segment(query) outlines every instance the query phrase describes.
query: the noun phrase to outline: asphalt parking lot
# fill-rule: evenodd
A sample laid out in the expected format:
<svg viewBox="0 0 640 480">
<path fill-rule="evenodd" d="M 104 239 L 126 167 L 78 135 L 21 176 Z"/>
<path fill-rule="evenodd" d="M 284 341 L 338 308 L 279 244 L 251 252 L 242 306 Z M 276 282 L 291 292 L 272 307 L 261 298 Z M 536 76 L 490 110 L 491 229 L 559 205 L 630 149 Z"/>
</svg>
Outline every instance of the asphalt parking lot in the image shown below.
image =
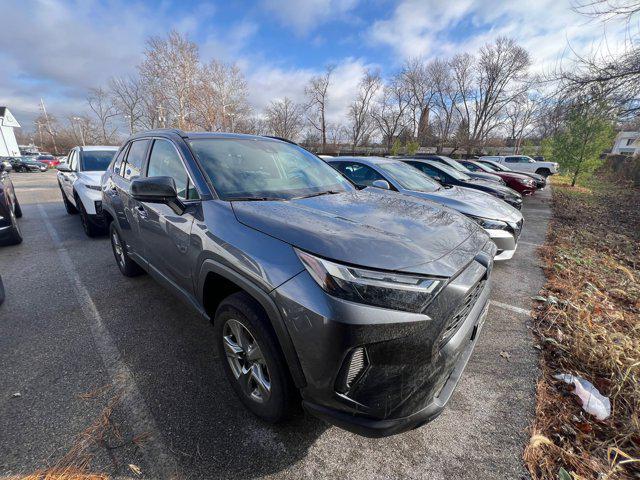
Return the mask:
<svg viewBox="0 0 640 480">
<path fill-rule="evenodd" d="M 550 209 L 549 188 L 525 199 L 525 225 L 515 257 L 495 268 L 492 299 L 487 322 L 476 350 L 447 409 L 437 420 L 417 430 L 385 439 L 365 439 L 331 426 L 302 413 L 284 425 L 272 426 L 260 422 L 238 403 L 214 355 L 212 328 L 149 277 L 124 278 L 117 269 L 107 237 L 90 239 L 85 236 L 78 217 L 65 214 L 54 172 L 12 175 L 24 214 L 21 225 L 25 241 L 19 246 L 0 248 L 0 270 L 8 297 L 0 312 L 0 476 L 24 473 L 56 464 L 78 443 L 78 435 L 101 418 L 104 407 L 112 407 L 110 420 L 119 433 L 94 448 L 90 470 L 118 476 L 136 476 L 129 464 L 139 467 L 142 476 L 153 478 L 306 478 L 322 476 L 340 478 L 527 478 L 521 457 L 534 404 L 537 357 L 528 323 L 531 300 L 545 281 L 535 250 L 544 240 Z"/>
</svg>

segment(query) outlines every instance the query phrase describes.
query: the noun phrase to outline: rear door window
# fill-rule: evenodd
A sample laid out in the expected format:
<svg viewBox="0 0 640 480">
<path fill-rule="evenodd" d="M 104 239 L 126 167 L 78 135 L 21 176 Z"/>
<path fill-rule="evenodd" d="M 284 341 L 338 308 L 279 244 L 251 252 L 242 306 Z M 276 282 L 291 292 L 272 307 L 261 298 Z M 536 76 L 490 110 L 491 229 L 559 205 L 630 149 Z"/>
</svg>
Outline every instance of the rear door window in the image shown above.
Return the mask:
<svg viewBox="0 0 640 480">
<path fill-rule="evenodd" d="M 130 180 L 139 176 L 140 176 L 141 172 L 146 156 L 147 149 L 149 144 L 149 140 L 146 139 L 142 140 L 137 140 L 132 142 L 127 155 L 126 162 L 122 168 L 124 173 L 122 175 L 125 179 Z"/>
</svg>

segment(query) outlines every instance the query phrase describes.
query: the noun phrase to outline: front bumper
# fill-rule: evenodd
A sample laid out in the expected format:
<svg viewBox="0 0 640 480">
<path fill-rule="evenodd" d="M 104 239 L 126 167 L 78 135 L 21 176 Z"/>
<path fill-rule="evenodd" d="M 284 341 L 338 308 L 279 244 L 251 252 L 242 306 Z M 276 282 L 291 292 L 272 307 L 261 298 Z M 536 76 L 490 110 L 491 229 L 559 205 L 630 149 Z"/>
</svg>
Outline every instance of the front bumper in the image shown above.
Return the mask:
<svg viewBox="0 0 640 480">
<path fill-rule="evenodd" d="M 487 229 L 486 231 L 489 235 L 491 239 L 495 244 L 497 248 L 497 252 L 494 258 L 495 261 L 507 260 L 512 258 L 515 253 L 517 246 L 517 238 L 511 232 L 504 230 L 497 230 Z"/>
<path fill-rule="evenodd" d="M 430 305 L 421 313 L 410 313 L 349 302 L 332 297 L 323 292 L 305 270 L 272 292 L 272 296 L 280 310 L 298 355 L 307 383 L 301 390 L 304 406 L 309 412 L 345 429 L 366 436 L 377 437 L 391 435 L 418 427 L 436 417 L 447 403 L 473 350 L 486 313 L 490 289 L 488 281 L 496 248 L 492 242 L 487 242 L 484 253 L 449 282 Z M 341 388 L 342 373 L 354 350 L 365 349 L 367 364 L 347 389 Z"/>
</svg>

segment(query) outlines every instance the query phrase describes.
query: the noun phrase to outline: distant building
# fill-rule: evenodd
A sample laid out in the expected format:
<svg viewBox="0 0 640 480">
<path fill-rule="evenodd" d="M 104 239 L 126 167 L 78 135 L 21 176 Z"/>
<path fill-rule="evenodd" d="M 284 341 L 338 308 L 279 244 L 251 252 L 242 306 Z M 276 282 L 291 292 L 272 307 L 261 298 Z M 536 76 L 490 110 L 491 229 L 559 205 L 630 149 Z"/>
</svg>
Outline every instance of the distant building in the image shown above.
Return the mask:
<svg viewBox="0 0 640 480">
<path fill-rule="evenodd" d="M 0 157 L 15 156 L 20 156 L 20 153 L 14 132 L 14 128 L 20 128 L 20 125 L 10 112 L 8 108 L 4 106 L 0 106 Z"/>
<path fill-rule="evenodd" d="M 627 131 L 618 133 L 614 142 L 614 145 L 611 153 L 632 156 L 636 154 L 640 155 L 640 132 L 633 132 Z"/>
</svg>

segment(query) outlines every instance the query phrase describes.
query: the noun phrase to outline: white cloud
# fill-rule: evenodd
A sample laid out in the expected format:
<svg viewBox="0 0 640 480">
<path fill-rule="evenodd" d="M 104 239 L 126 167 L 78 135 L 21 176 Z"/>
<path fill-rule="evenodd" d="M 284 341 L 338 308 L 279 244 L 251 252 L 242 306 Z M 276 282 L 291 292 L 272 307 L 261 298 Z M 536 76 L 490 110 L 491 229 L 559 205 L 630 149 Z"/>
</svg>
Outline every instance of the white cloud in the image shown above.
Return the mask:
<svg viewBox="0 0 640 480">
<path fill-rule="evenodd" d="M 398 57 L 398 64 L 411 57 L 425 57 L 446 56 L 465 51 L 475 52 L 484 44 L 502 35 L 510 36 L 530 52 L 533 62 L 533 70 L 538 72 L 547 71 L 567 52 L 567 40 L 577 52 L 584 53 L 593 48 L 604 36 L 603 25 L 596 21 L 590 21 L 572 10 L 569 2 L 554 0 L 542 0 L 525 4 L 518 2 L 507 2 L 500 0 L 455 0 L 445 3 L 434 0 L 403 0 L 388 18 L 375 22 L 369 29 L 366 36 L 373 45 L 384 45 L 390 47 Z M 607 32 L 610 49 L 614 51 L 619 49 L 624 38 L 624 24 L 611 24 Z"/>
<path fill-rule="evenodd" d="M 299 0 L 295 1 L 287 0 L 263 0 L 262 5 L 271 15 L 275 16 L 281 24 L 291 29 L 297 34 L 301 36 L 314 30 L 327 21 L 333 21 L 343 18 L 356 7 L 358 0 Z"/>
</svg>

